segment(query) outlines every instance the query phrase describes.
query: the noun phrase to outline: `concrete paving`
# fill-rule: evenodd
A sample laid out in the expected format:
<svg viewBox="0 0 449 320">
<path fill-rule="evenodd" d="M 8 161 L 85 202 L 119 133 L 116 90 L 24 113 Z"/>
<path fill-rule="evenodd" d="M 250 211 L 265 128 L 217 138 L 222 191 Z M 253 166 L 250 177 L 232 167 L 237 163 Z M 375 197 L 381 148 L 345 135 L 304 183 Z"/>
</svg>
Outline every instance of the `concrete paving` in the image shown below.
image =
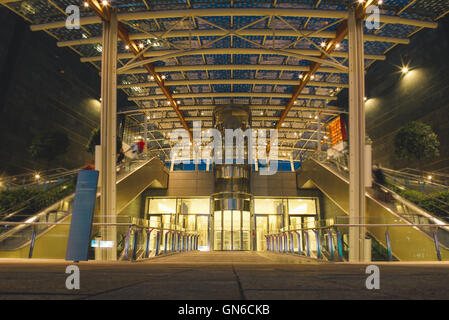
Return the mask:
<svg viewBox="0 0 449 320">
<path fill-rule="evenodd" d="M 197 300 L 201 299 L 250 300 L 268 299 L 272 300 L 309 299 L 449 299 L 449 263 L 418 264 L 396 263 L 376 263 L 380 269 L 380 290 L 366 290 L 365 281 L 368 276 L 365 272 L 366 264 L 324 263 L 295 256 L 269 253 L 243 252 L 191 252 L 152 259 L 142 262 L 91 262 L 79 263 L 80 273 L 80 290 L 68 290 L 65 286 L 67 275 L 65 269 L 69 262 L 53 260 L 34 260 L 4 259 L 0 260 L 0 299 L 162 299 L 178 299 Z"/>
</svg>

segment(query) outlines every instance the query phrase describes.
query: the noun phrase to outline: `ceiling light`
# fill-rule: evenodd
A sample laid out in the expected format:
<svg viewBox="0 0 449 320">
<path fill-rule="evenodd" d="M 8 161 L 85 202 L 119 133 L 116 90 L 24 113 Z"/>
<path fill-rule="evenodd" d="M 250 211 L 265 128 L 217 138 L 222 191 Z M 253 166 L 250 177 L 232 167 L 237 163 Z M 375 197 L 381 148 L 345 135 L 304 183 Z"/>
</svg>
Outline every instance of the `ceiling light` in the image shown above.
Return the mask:
<svg viewBox="0 0 449 320">
<path fill-rule="evenodd" d="M 378 5 L 382 5 L 383 4 L 383 0 L 379 0 L 378 3 Z"/>
<path fill-rule="evenodd" d="M 337 49 L 340 48 L 340 44 L 338 42 L 335 46 Z"/>
<path fill-rule="evenodd" d="M 167 76 L 163 75 L 160 77 L 164 80 L 167 78 L 165 77 Z"/>
<path fill-rule="evenodd" d="M 315 76 L 313 75 L 309 78 L 312 80 L 316 79 L 315 78 Z"/>
<path fill-rule="evenodd" d="M 129 48 L 129 45 L 125 45 L 125 49 L 128 50 L 129 50 L 130 46 Z"/>
<path fill-rule="evenodd" d="M 144 44 L 143 43 L 139 43 L 139 48 L 142 49 L 144 48 Z"/>
<path fill-rule="evenodd" d="M 151 80 L 153 81 L 154 80 L 154 76 L 151 76 L 150 79 Z"/>
<path fill-rule="evenodd" d="M 409 72 L 409 68 L 405 66 L 404 67 L 403 66 L 401 70 L 403 74 L 407 74 Z"/>
<path fill-rule="evenodd" d="M 103 6 L 107 6 L 108 5 L 108 1 L 104 0 L 102 2 Z"/>
<path fill-rule="evenodd" d="M 326 42 L 322 41 L 324 42 L 321 42 L 320 46 L 324 48 L 326 46 Z"/>
<path fill-rule="evenodd" d="M 300 74 L 299 77 L 299 79 L 303 79 L 303 74 Z"/>
<path fill-rule="evenodd" d="M 84 3 L 84 7 L 87 7 L 85 8 L 89 7 L 89 4 L 86 0 Z"/>
</svg>

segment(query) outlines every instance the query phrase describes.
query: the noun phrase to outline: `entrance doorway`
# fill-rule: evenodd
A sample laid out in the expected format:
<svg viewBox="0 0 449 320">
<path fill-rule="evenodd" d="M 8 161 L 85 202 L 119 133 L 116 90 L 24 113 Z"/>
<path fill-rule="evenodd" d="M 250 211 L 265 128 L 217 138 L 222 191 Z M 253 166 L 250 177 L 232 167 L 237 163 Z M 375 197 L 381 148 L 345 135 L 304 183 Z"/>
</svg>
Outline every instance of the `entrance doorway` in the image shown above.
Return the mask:
<svg viewBox="0 0 449 320">
<path fill-rule="evenodd" d="M 232 210 L 214 211 L 214 224 L 213 222 L 214 230 L 213 232 L 214 236 L 214 250 L 250 250 L 250 211 Z"/>
</svg>

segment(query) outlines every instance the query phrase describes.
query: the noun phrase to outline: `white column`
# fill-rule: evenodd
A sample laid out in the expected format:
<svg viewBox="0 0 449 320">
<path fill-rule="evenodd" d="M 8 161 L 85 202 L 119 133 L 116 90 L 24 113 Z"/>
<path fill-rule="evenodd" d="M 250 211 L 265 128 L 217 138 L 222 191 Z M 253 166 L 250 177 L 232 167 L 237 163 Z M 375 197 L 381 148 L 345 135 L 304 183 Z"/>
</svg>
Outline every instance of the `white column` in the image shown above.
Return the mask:
<svg viewBox="0 0 449 320">
<path fill-rule="evenodd" d="M 365 176 L 364 172 L 365 160 L 365 122 L 364 99 L 365 94 L 363 32 L 363 20 L 356 18 L 356 14 L 353 8 L 349 13 L 348 25 L 349 39 L 349 145 L 349 151 L 350 155 L 349 166 L 350 171 L 349 200 L 349 211 L 350 223 L 360 224 L 365 222 Z M 364 250 L 365 228 L 361 227 L 351 227 L 349 230 L 349 261 L 358 262 L 364 260 Z"/>
<path fill-rule="evenodd" d="M 116 209 L 116 119 L 117 85 L 116 81 L 117 47 L 117 19 L 115 11 L 111 10 L 111 18 L 109 22 L 103 22 L 102 62 L 101 71 L 101 95 L 102 99 L 101 112 L 101 144 L 102 148 L 101 159 L 101 184 L 100 215 L 109 217 L 100 219 L 102 222 L 111 223 L 115 223 Z M 104 227 L 101 232 L 103 241 L 111 241 L 113 244 L 112 248 L 102 248 L 102 258 L 105 260 L 117 260 L 116 246 L 117 236 L 115 227 Z"/>
</svg>

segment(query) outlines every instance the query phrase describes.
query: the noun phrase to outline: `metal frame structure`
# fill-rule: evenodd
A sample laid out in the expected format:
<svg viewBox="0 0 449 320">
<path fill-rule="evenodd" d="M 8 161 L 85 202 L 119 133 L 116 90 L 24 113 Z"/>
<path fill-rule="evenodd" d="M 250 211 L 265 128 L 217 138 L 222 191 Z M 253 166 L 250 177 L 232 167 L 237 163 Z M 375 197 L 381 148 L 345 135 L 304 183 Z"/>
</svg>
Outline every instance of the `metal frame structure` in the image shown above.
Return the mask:
<svg viewBox="0 0 449 320">
<path fill-rule="evenodd" d="M 192 140 L 191 121 L 202 120 L 204 129 L 212 127 L 212 112 L 215 105 L 234 103 L 250 105 L 253 129 L 279 129 L 280 149 L 287 153 L 285 159 L 303 158 L 317 150 L 325 140 L 325 124 L 344 110 L 334 104 L 342 90 L 349 89 L 349 128 L 351 169 L 350 198 L 352 223 L 363 224 L 364 214 L 364 72 L 372 64 L 386 59 L 386 53 L 397 45 L 408 44 L 411 36 L 425 28 L 437 28 L 436 21 L 449 12 L 449 2 L 445 0 L 384 0 L 380 8 L 380 28 L 372 30 L 363 27 L 366 17 L 363 11 L 371 4 L 378 4 L 378 0 L 248 0 L 244 1 L 220 0 L 155 0 L 150 2 L 143 0 L 88 1 L 79 3 L 81 16 L 79 29 L 66 29 L 68 13 L 64 9 L 71 4 L 66 0 L 0 0 L 0 4 L 8 8 L 29 22 L 33 31 L 44 31 L 58 40 L 58 46 L 70 48 L 81 56 L 81 62 L 89 63 L 100 70 L 102 80 L 101 95 L 102 99 L 101 132 L 102 139 L 101 178 L 102 193 L 101 208 L 104 215 L 115 215 L 115 164 L 116 110 L 142 124 L 144 136 L 155 149 L 165 152 L 171 146 L 166 132 L 179 128 L 187 129 Z M 360 261 L 363 253 L 364 228 L 354 228 L 351 237 L 351 261 Z M 116 92 L 118 88 L 128 94 L 130 103 L 138 106 L 116 106 Z"/>
</svg>

